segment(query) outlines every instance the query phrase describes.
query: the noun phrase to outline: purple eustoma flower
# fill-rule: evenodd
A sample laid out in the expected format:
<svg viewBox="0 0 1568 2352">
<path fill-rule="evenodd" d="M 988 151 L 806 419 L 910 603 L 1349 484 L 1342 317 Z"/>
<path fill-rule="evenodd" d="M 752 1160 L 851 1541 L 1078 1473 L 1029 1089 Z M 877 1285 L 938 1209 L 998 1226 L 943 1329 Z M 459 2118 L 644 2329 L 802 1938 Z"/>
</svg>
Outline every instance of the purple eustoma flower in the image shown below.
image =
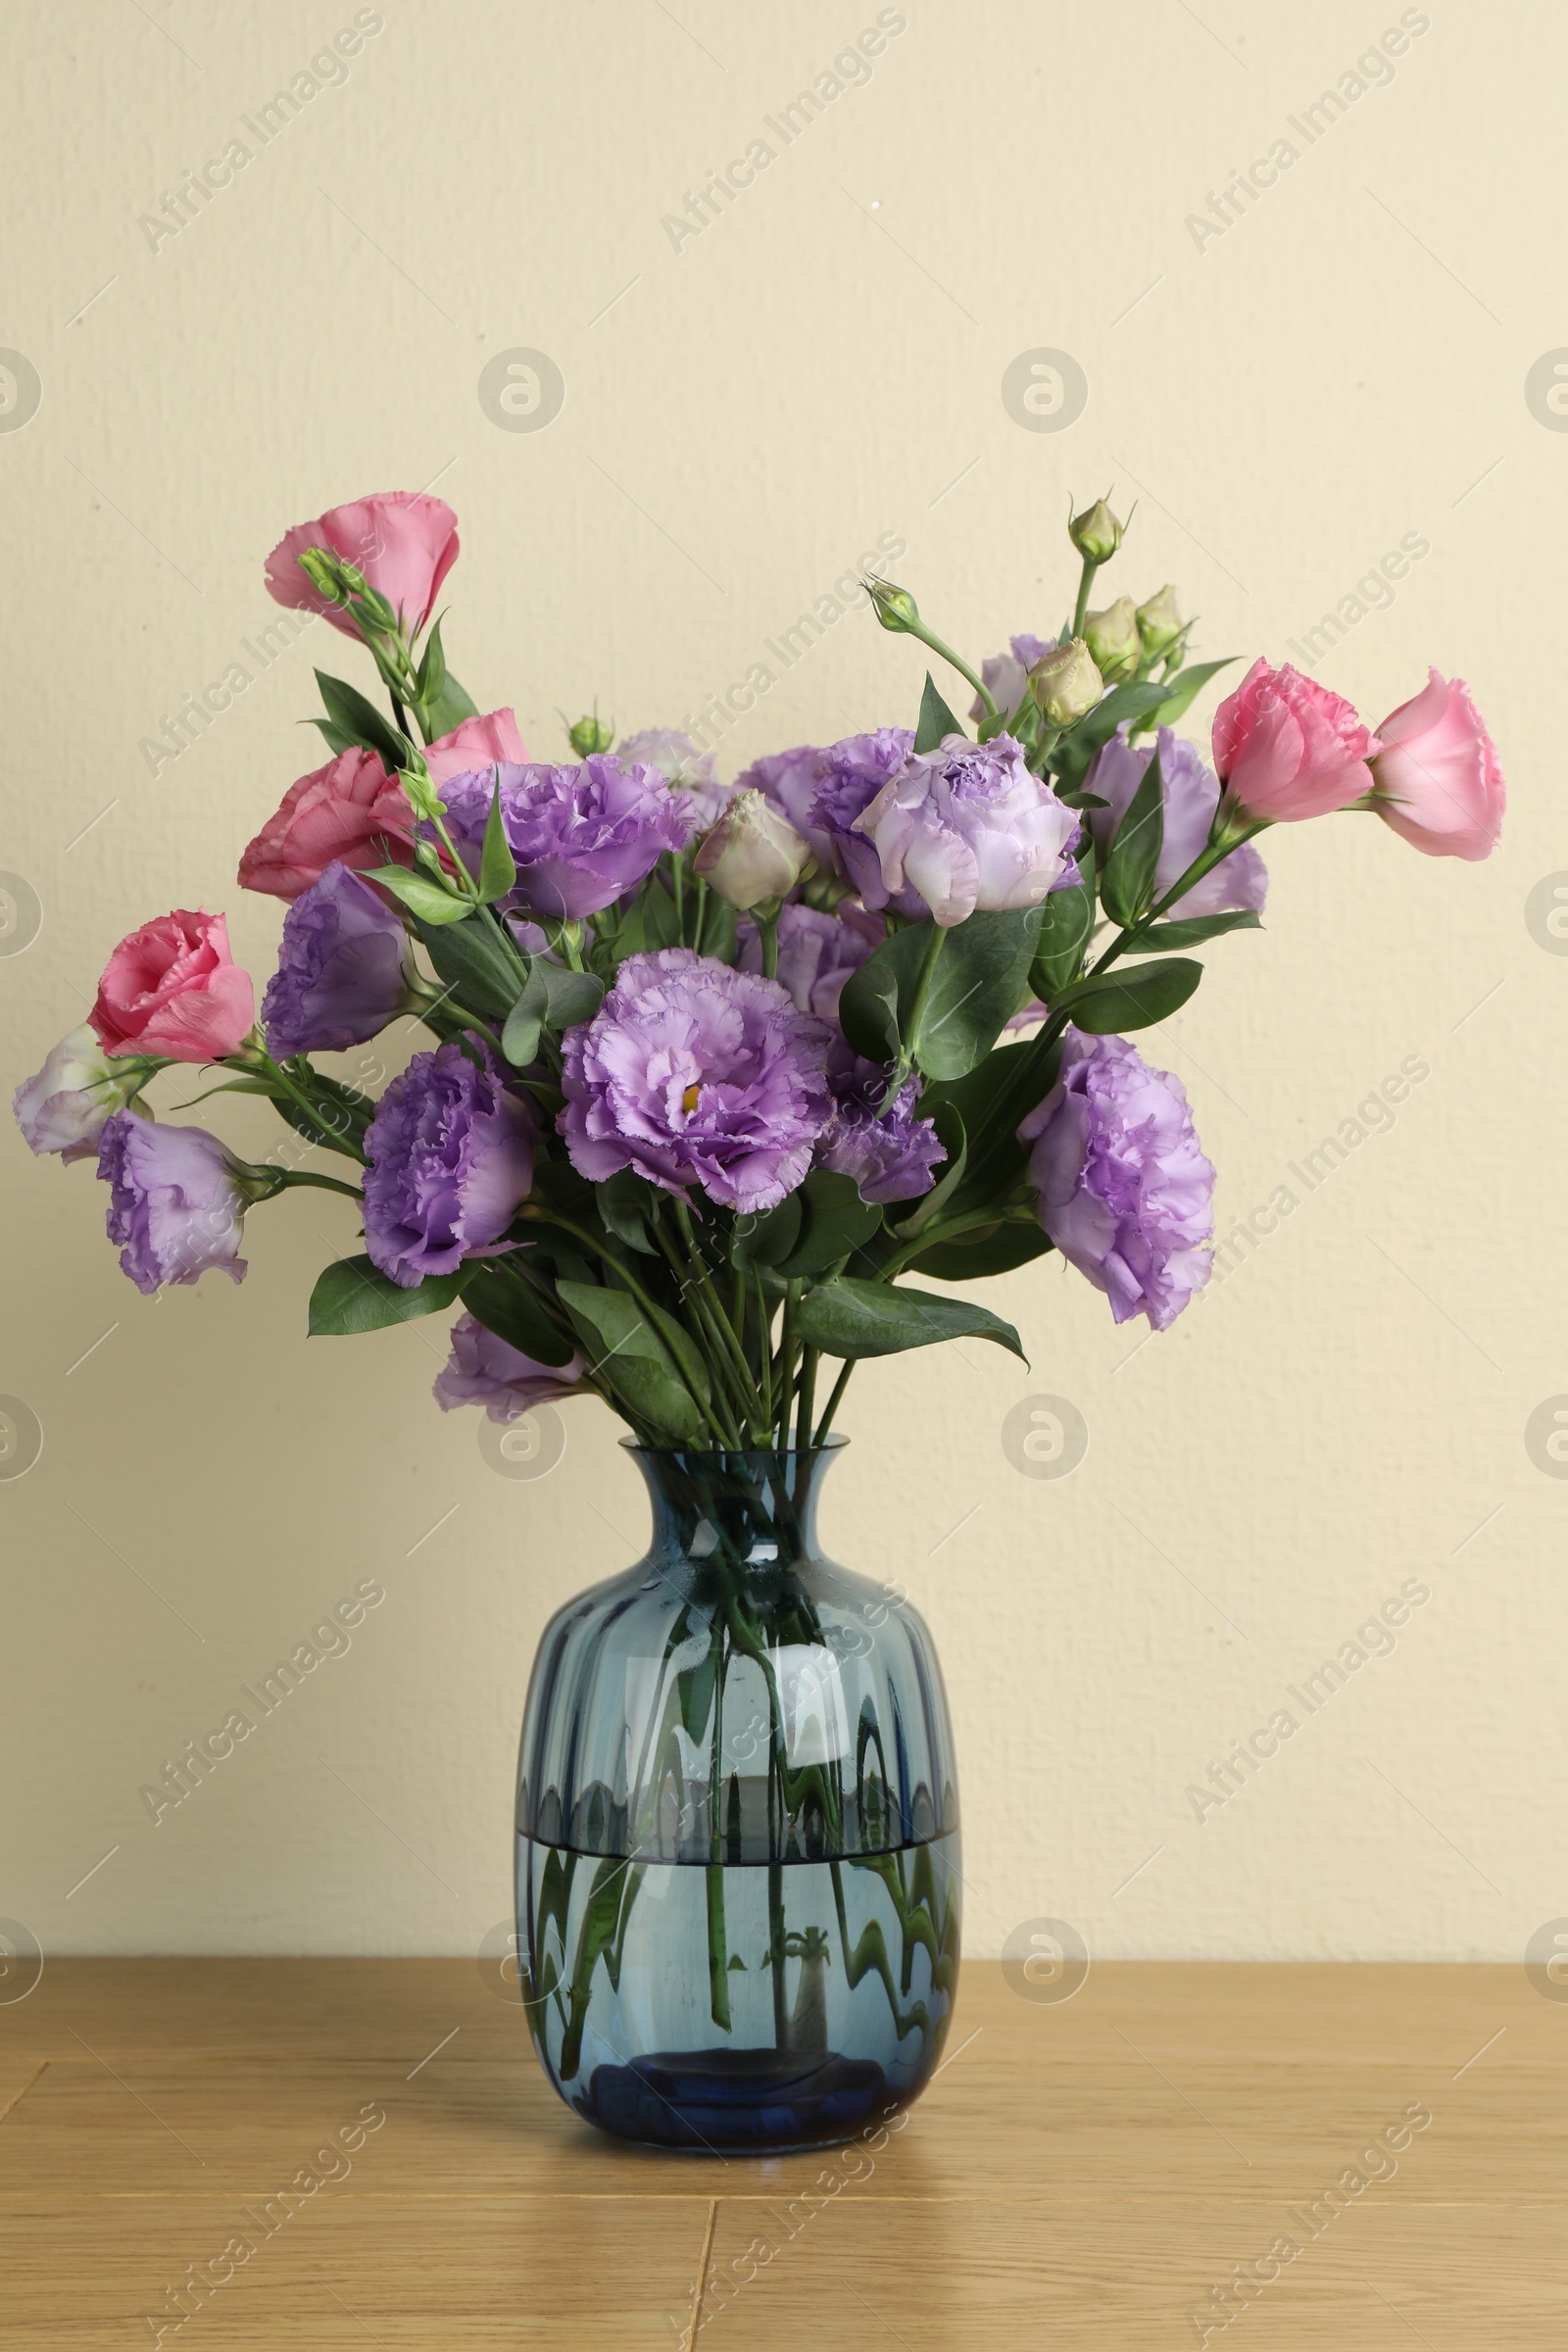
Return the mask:
<svg viewBox="0 0 1568 2352">
<path fill-rule="evenodd" d="M 509 1423 L 540 1404 L 576 1393 L 583 1387 L 584 1359 L 577 1353 L 556 1368 L 537 1363 L 485 1327 L 466 1312 L 451 1328 L 452 1358 L 435 1379 L 431 1394 L 445 1412 L 468 1404 L 482 1404 L 492 1422 Z"/>
<path fill-rule="evenodd" d="M 718 779 L 714 753 L 703 751 L 689 735 L 679 730 L 654 728 L 623 737 L 614 747 L 614 758 L 623 765 L 642 764 L 655 768 L 671 788 L 689 802 L 695 828 L 706 831 L 718 821 L 735 790 Z"/>
<path fill-rule="evenodd" d="M 830 861 L 851 881 L 869 906 L 880 909 L 890 904 L 899 911 L 917 919 L 926 910 L 914 891 L 890 896 L 882 884 L 876 850 L 855 828 L 859 817 L 890 779 L 901 773 L 912 750 L 912 731 L 900 728 L 882 728 L 842 740 L 818 756 L 822 764 L 808 811 L 808 838 L 824 842 Z"/>
<path fill-rule="evenodd" d="M 894 1102 L 882 1108 L 889 1073 L 887 1066 L 870 1062 L 837 1043 L 830 1059 L 830 1078 L 836 1102 L 835 1115 L 817 1148 L 815 1164 L 853 1178 L 863 1201 L 884 1204 L 919 1198 L 933 1187 L 936 1167 L 948 1156 L 931 1120 L 913 1116 L 921 1086 L 915 1078 L 906 1083 Z"/>
<path fill-rule="evenodd" d="M 501 762 L 494 768 L 454 778 L 442 786 L 448 832 L 472 871 L 477 872 L 483 836 L 499 778 L 504 830 L 517 869 L 516 888 L 500 904 L 504 910 L 576 921 L 604 909 L 644 879 L 663 854 L 685 848 L 693 833 L 696 810 L 690 795 L 673 791 L 654 765 L 624 764 L 614 755 L 599 754 L 574 766 Z"/>
<path fill-rule="evenodd" d="M 164 1126 L 124 1109 L 110 1116 L 99 1139 L 98 1174 L 112 1189 L 106 1222 L 109 1240 L 122 1246 L 120 1266 L 146 1297 L 169 1284 L 193 1285 L 209 1268 L 225 1272 L 238 1283 L 248 1269 L 238 1254 L 248 1198 L 239 1172 L 217 1138 L 198 1128 Z"/>
<path fill-rule="evenodd" d="M 1027 695 L 1029 669 L 1047 654 L 1055 649 L 1058 640 L 1038 638 L 1028 632 L 1011 637 L 1009 653 L 986 658 L 982 662 L 981 677 L 1004 716 L 1015 716 Z M 970 717 L 978 722 L 988 715 L 983 702 L 976 695 L 970 709 Z"/>
<path fill-rule="evenodd" d="M 850 902 L 843 902 L 832 914 L 791 901 L 783 906 L 778 914 L 776 979 L 788 992 L 798 1010 L 828 1022 L 837 1020 L 838 1001 L 846 981 L 866 959 L 885 933 L 882 917 L 871 916 Z M 738 926 L 739 968 L 756 973 L 761 970 L 761 946 L 756 925 L 748 918 Z"/>
<path fill-rule="evenodd" d="M 1156 731 L 1161 764 L 1164 838 L 1154 879 L 1156 895 L 1168 891 L 1204 848 L 1221 792 L 1217 779 L 1194 745 L 1162 726 Z M 1268 887 L 1267 869 L 1255 846 L 1248 842 L 1235 849 L 1171 907 L 1173 919 L 1233 910 L 1263 910 Z M 1106 852 L 1143 777 L 1152 753 L 1148 744 L 1130 745 L 1123 727 L 1103 746 L 1087 773 L 1086 789 L 1106 801 L 1108 807 L 1086 811 L 1101 855 Z"/>
<path fill-rule="evenodd" d="M 280 1059 L 304 1053 L 345 1049 L 373 1037 L 411 1001 L 408 940 L 401 919 L 385 906 L 375 890 L 336 859 L 291 904 L 284 921 L 277 968 L 263 998 L 262 1022 L 270 1052 Z"/>
<path fill-rule="evenodd" d="M 1041 901 L 1062 874 L 1081 819 L 1058 801 L 1049 782 L 1031 773 L 1023 748 L 1004 733 L 982 747 L 959 735 L 949 735 L 932 753 L 912 756 L 854 821 L 854 833 L 875 850 L 878 870 L 871 885 L 858 874 L 866 906 L 898 905 L 910 890 L 943 928 L 957 924 L 975 910 L 1019 910 Z"/>
<path fill-rule="evenodd" d="M 1184 1088 L 1174 1076 L 1152 1068 L 1123 1038 L 1091 1037 L 1067 1028 L 1057 1084 L 1018 1129 L 1019 1141 L 1033 1146 L 1028 1167 L 1044 1229 L 1064 1256 L 1107 1296 L 1117 1324 L 1142 1311 L 1155 1331 L 1166 1329 L 1209 1276 L 1213 1170 L 1198 1144 Z"/>
<path fill-rule="evenodd" d="M 531 1189 L 534 1128 L 526 1099 L 508 1084 L 500 1067 L 487 1053 L 481 1066 L 456 1038 L 413 1058 L 404 1074 L 387 1088 L 367 1132 L 364 1220 L 367 1248 L 374 1264 L 400 1286 L 413 1288 L 427 1276 L 451 1273 L 466 1259 L 491 1250 L 504 1236 L 516 1208 Z"/>
<path fill-rule="evenodd" d="M 12 1105 L 18 1124 L 34 1154 L 58 1153 L 65 1164 L 87 1157 L 97 1158 L 102 1130 L 112 1112 L 124 1106 L 138 1092 L 148 1072 L 148 1064 L 137 1057 L 116 1063 L 106 1055 L 92 1027 L 85 1023 L 71 1032 L 49 1052 L 42 1068 L 16 1090 Z"/>
<path fill-rule="evenodd" d="M 696 1185 L 720 1205 L 757 1212 L 772 1207 L 802 1182 L 833 1106 L 825 1073 L 830 1032 L 822 1024 L 799 1012 L 779 983 L 678 948 L 628 956 L 593 1020 L 567 1030 L 564 1040 L 563 1085 L 567 1102 L 558 1124 L 578 1174 L 599 1183 L 628 1166 L 666 1191 L 681 1195 Z"/>
<path fill-rule="evenodd" d="M 736 778 L 734 790 L 758 789 L 808 841 L 820 868 L 826 871 L 834 863 L 828 832 L 811 821 L 811 806 L 830 755 L 820 747 L 801 746 L 784 752 L 760 757 Z"/>
</svg>

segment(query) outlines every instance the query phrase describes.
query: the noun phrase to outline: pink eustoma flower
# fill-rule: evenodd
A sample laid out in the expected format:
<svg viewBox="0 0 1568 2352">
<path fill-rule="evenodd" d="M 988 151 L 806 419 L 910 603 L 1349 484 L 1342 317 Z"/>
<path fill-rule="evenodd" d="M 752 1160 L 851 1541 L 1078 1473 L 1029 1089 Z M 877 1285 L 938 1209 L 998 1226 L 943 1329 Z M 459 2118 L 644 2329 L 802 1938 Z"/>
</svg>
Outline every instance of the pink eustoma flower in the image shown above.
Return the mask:
<svg viewBox="0 0 1568 2352">
<path fill-rule="evenodd" d="M 1507 793 L 1498 756 L 1463 680 L 1446 680 L 1433 666 L 1426 687 L 1383 721 L 1378 731 L 1383 748 L 1373 763 L 1376 810 L 1402 838 L 1425 854 L 1478 861 L 1488 857 L 1498 841 Z"/>
<path fill-rule="evenodd" d="M 110 956 L 89 1020 L 108 1055 L 142 1054 L 200 1064 L 236 1052 L 256 1019 L 251 976 L 231 960 L 224 916 L 176 909 L 129 934 Z"/>
<path fill-rule="evenodd" d="M 422 494 L 395 492 L 375 495 L 338 507 L 288 531 L 267 560 L 265 578 L 270 594 L 282 606 L 314 612 L 352 638 L 360 634 L 352 617 L 312 585 L 297 559 L 309 549 L 324 548 L 355 566 L 397 612 L 406 637 L 416 636 L 428 617 L 440 585 L 459 554 L 456 513 L 441 500 Z"/>
<path fill-rule="evenodd" d="M 1274 821 L 1299 821 L 1343 808 L 1371 792 L 1374 779 L 1367 763 L 1382 747 L 1346 700 L 1287 664 L 1273 670 L 1260 658 L 1215 714 L 1212 738 L 1215 769 L 1229 796 L 1251 817 Z"/>
</svg>

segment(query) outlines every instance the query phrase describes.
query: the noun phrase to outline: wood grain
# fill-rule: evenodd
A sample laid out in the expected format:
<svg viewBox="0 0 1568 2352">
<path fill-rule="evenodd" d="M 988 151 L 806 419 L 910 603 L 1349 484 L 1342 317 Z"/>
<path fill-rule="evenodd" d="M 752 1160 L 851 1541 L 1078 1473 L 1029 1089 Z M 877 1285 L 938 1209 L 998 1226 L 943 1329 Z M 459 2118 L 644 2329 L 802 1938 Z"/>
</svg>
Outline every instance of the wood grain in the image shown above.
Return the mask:
<svg viewBox="0 0 1568 2352">
<path fill-rule="evenodd" d="M 566 2112 L 536 2068 L 519 2013 L 463 1961 L 54 1961 L 34 1995 L 0 2012 L 0 2341 L 45 2352 L 104 2352 L 166 2332 L 165 2345 L 474 2348 L 688 2345 L 856 2347 L 1135 2351 L 1206 2341 L 1293 2352 L 1368 2352 L 1423 2339 L 1436 2352 L 1531 2352 L 1568 2340 L 1568 2007 L 1540 1997 L 1518 1968 L 1105 1966 L 1066 2004 L 1023 2000 L 994 1966 L 967 1964 L 945 2067 L 901 2129 L 844 2149 L 764 2161 L 662 2155 L 603 2138 Z M 236 2237 L 255 2248 L 183 2320 L 166 2291 Z M 1293 2231 L 1300 2250 L 1222 2326 L 1227 2282 Z M 1431 2121 L 1382 2153 L 1411 2108 Z"/>
</svg>

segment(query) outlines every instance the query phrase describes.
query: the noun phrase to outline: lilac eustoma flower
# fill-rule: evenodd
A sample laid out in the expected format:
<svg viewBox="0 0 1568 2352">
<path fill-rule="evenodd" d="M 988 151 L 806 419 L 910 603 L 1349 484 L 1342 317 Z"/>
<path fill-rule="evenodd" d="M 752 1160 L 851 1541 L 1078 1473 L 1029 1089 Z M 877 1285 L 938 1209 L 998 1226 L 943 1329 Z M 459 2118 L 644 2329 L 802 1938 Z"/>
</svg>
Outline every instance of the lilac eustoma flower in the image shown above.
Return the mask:
<svg viewBox="0 0 1568 2352">
<path fill-rule="evenodd" d="M 270 1054 L 280 1059 L 304 1053 L 346 1049 L 373 1037 L 410 1000 L 409 949 L 403 923 L 370 886 L 337 859 L 290 906 L 283 924 L 278 964 L 263 998 L 262 1022 Z"/>
<path fill-rule="evenodd" d="M 1169 890 L 1205 846 L 1220 794 L 1219 782 L 1195 746 L 1163 726 L 1156 731 L 1161 763 L 1164 831 L 1154 881 L 1157 895 Z M 1234 850 L 1171 907 L 1175 919 L 1234 910 L 1262 911 L 1267 896 L 1268 872 L 1254 845 L 1247 843 Z M 1123 727 L 1103 746 L 1087 773 L 1086 789 L 1105 800 L 1109 806 L 1086 811 L 1102 857 L 1106 852 L 1143 777 L 1152 753 L 1149 745 L 1130 746 Z"/>
<path fill-rule="evenodd" d="M 724 785 L 717 776 L 715 754 L 703 751 L 689 735 L 679 730 L 654 728 L 623 737 L 614 747 L 614 758 L 623 765 L 644 764 L 657 770 L 673 790 L 684 796 L 691 808 L 694 825 L 704 832 L 711 827 L 723 812 L 737 788 Z"/>
<path fill-rule="evenodd" d="M 578 1392 L 586 1365 L 578 1352 L 559 1367 L 543 1366 L 510 1345 L 468 1313 L 462 1314 L 451 1328 L 452 1356 L 432 1385 L 432 1396 L 445 1412 L 470 1403 L 483 1404 L 491 1422 L 506 1423 L 515 1420 L 537 1405 Z"/>
<path fill-rule="evenodd" d="M 516 888 L 499 904 L 503 909 L 576 921 L 602 910 L 643 880 L 664 853 L 684 849 L 693 834 L 695 809 L 689 795 L 673 791 L 657 768 L 646 764 L 624 765 L 614 755 L 599 754 L 574 766 L 500 762 L 495 768 L 452 778 L 442 788 L 448 833 L 472 871 L 477 871 L 484 831 L 499 780 L 504 830 L 517 869 Z"/>
<path fill-rule="evenodd" d="M 1166 1329 L 1209 1276 L 1213 1170 L 1198 1144 L 1184 1088 L 1176 1077 L 1150 1067 L 1126 1040 L 1113 1036 L 1090 1037 L 1068 1027 L 1057 1084 L 1017 1130 L 1020 1142 L 1033 1145 L 1028 1170 L 1045 1231 L 1066 1258 L 1107 1296 L 1117 1324 L 1142 1311 L 1155 1331 Z"/>
<path fill-rule="evenodd" d="M 1055 649 L 1058 640 L 1039 638 L 1026 632 L 1012 636 L 1008 654 L 987 657 L 982 662 L 981 677 L 1004 716 L 1015 716 L 1028 694 L 1028 671 L 1046 654 Z M 970 717 L 978 722 L 988 715 L 983 702 L 976 695 L 970 709 Z"/>
<path fill-rule="evenodd" d="M 758 789 L 808 842 L 820 869 L 827 870 L 834 864 L 829 834 L 811 820 L 811 807 L 830 754 L 820 747 L 801 746 L 784 752 L 760 757 L 736 777 L 734 790 Z"/>
<path fill-rule="evenodd" d="M 382 1097 L 364 1141 L 368 1163 L 364 1181 L 364 1224 L 368 1253 L 378 1268 L 401 1286 L 413 1288 L 427 1276 L 451 1273 L 467 1257 L 484 1253 L 502 1240 L 517 1206 L 531 1189 L 534 1128 L 526 1098 L 513 1089 L 488 1052 L 482 1067 L 456 1038 L 431 1053 L 417 1054 Z"/>
<path fill-rule="evenodd" d="M 16 1090 L 13 1101 L 14 1116 L 34 1154 L 58 1153 L 64 1164 L 98 1154 L 101 1133 L 112 1112 L 125 1105 L 143 1084 L 147 1065 L 139 1059 L 116 1063 L 107 1056 L 91 1025 L 82 1023 L 52 1048 L 41 1069 Z"/>
<path fill-rule="evenodd" d="M 107 1119 L 99 1143 L 98 1174 L 112 1189 L 106 1222 L 109 1240 L 122 1245 L 121 1267 L 146 1297 L 169 1284 L 193 1285 L 209 1268 L 225 1272 L 238 1283 L 248 1268 L 238 1255 L 248 1196 L 236 1167 L 219 1140 L 200 1128 L 163 1126 L 122 1109 Z"/>
<path fill-rule="evenodd" d="M 836 1041 L 830 1059 L 830 1079 L 836 1102 L 835 1115 L 817 1148 L 816 1164 L 854 1179 L 863 1201 L 882 1204 L 915 1199 L 932 1189 L 936 1168 L 948 1156 L 931 1120 L 913 1116 L 920 1090 L 918 1079 L 909 1079 L 892 1104 L 882 1107 L 890 1069 L 858 1056 L 843 1041 Z"/>
<path fill-rule="evenodd" d="M 953 927 L 977 910 L 1016 910 L 1039 903 L 1061 875 L 1081 820 L 1063 806 L 1046 780 L 1031 773 L 1023 748 L 1004 733 L 983 746 L 951 734 L 932 753 L 912 756 L 855 821 L 854 831 L 874 847 L 879 867 L 873 888 L 861 885 L 866 906 L 881 906 L 897 894 L 912 890 L 940 926 Z"/>
<path fill-rule="evenodd" d="M 825 1070 L 830 1034 L 822 1024 L 799 1012 L 779 983 L 678 948 L 628 956 L 593 1020 L 565 1032 L 562 1083 L 567 1101 L 558 1124 L 578 1174 L 599 1183 L 628 1166 L 666 1191 L 681 1195 L 697 1184 L 715 1203 L 756 1212 L 772 1207 L 803 1180 L 832 1106 Z"/>
<path fill-rule="evenodd" d="M 814 848 L 820 838 L 829 861 L 853 883 L 867 905 L 879 910 L 888 905 L 916 920 L 926 910 L 913 890 L 890 896 L 882 886 L 876 850 L 855 829 L 857 821 L 886 784 L 902 771 L 912 751 L 913 732 L 901 728 L 882 728 L 839 741 L 818 756 L 821 763 L 805 829 Z"/>
<path fill-rule="evenodd" d="M 791 901 L 783 906 L 778 914 L 776 977 L 800 1011 L 829 1022 L 837 1020 L 838 1001 L 846 981 L 866 959 L 885 933 L 881 916 L 871 916 L 850 902 L 843 902 L 832 914 Z M 762 948 L 756 925 L 748 918 L 738 926 L 738 964 L 744 971 L 760 972 Z"/>
</svg>

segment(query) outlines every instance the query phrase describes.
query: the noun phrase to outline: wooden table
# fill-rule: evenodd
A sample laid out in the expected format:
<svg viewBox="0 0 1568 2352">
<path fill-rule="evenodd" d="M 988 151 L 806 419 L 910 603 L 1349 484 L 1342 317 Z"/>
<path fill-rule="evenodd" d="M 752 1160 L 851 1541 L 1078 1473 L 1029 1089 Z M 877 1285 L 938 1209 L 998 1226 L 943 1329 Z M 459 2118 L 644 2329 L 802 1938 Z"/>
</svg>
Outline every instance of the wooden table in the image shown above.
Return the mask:
<svg viewBox="0 0 1568 2352">
<path fill-rule="evenodd" d="M 0 2340 L 10 2352 L 117 2352 L 160 2340 L 169 2346 L 407 2352 L 639 2351 L 774 2352 L 977 2347 L 979 2352 L 1170 2352 L 1201 2342 L 1253 2352 L 1499 2351 L 1568 2346 L 1568 2006 L 1535 1990 L 1520 1967 L 1100 1965 L 1071 2001 L 1024 1999 L 994 1965 L 967 1963 L 943 2072 L 887 2143 L 764 2162 L 657 2155 L 603 2138 L 562 2108 L 538 2072 L 519 2014 L 468 1962 L 344 1960 L 51 1961 L 28 1998 L 0 2007 Z"/>
</svg>

